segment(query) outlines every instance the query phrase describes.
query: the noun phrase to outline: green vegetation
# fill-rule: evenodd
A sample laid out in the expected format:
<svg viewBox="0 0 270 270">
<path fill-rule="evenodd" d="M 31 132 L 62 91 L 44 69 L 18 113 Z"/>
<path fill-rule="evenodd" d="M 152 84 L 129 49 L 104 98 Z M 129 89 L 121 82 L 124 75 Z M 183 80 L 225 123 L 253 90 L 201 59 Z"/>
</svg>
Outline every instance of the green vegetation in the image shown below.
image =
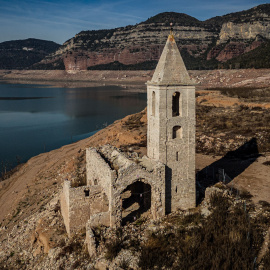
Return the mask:
<svg viewBox="0 0 270 270">
<path fill-rule="evenodd" d="M 154 24 L 160 23 L 164 24 L 168 26 L 173 22 L 174 25 L 193 26 L 201 26 L 201 22 L 197 19 L 188 15 L 183 13 L 169 12 L 165 12 L 156 15 L 141 23 L 142 24 L 151 24 L 156 23 Z"/>
<path fill-rule="evenodd" d="M 92 51 L 94 51 L 103 48 L 109 48 L 111 43 L 107 42 L 112 36 L 116 30 L 117 29 L 109 29 L 107 30 L 99 30 L 83 31 L 76 35 L 73 39 L 74 43 L 80 44 L 80 48 L 86 49 Z M 98 40 L 100 42 L 95 42 Z"/>
<path fill-rule="evenodd" d="M 199 57 L 195 57 L 191 55 L 190 54 L 187 50 L 188 49 L 182 49 L 181 51 L 181 55 L 185 64 L 187 69 L 190 70 L 209 70 L 218 68 L 218 63 L 219 63 L 216 59 L 206 60 L 205 61 L 206 55 L 207 54 L 203 54 L 203 55 Z"/>
<path fill-rule="evenodd" d="M 270 41 L 268 40 L 269 41 L 265 42 L 261 45 L 255 49 L 238 57 L 236 57 L 230 60 L 223 64 L 224 68 L 237 68 L 235 67 L 243 68 L 270 68 Z"/>
<path fill-rule="evenodd" d="M 130 65 L 126 65 L 121 63 L 117 61 L 106 64 L 104 64 L 88 67 L 88 70 L 151 70 L 155 69 L 156 65 L 157 65 L 157 61 L 153 60 L 154 61 L 147 61 L 140 63 Z"/>
<path fill-rule="evenodd" d="M 65 70 L 65 66 L 62 58 L 59 58 L 50 63 L 37 63 L 32 66 L 31 65 L 31 69 L 36 70 Z"/>
<path fill-rule="evenodd" d="M 236 97 L 240 99 L 243 99 L 247 101 L 259 101 L 264 102 L 269 101 L 270 103 L 270 88 L 265 88 L 245 87 L 239 87 L 235 88 L 225 87 L 217 87 L 215 88 L 211 88 L 211 90 L 217 90 L 221 92 L 224 95 L 232 97 Z"/>
<path fill-rule="evenodd" d="M 90 70 L 154 70 L 156 67 L 157 63 L 156 59 L 151 61 L 145 61 L 140 63 L 128 65 L 123 64 L 117 61 L 106 64 L 97 65 L 88 67 L 87 69 Z M 210 69 L 208 70 L 214 69 L 218 67 L 218 61 L 214 59 L 212 60 L 206 61 L 202 58 L 196 58 L 192 56 L 184 49 L 181 52 L 183 59 L 186 65 L 187 69 L 191 70 Z"/>
<path fill-rule="evenodd" d="M 222 24 L 230 21 L 236 23 L 246 22 L 250 21 L 250 19 L 257 21 L 264 20 L 264 18 L 259 15 L 263 13 L 269 15 L 270 15 L 270 4 L 263 4 L 253 8 L 239 12 L 232 13 L 222 16 L 217 16 L 207 20 L 203 23 L 222 26 Z"/>
<path fill-rule="evenodd" d="M 24 40 L 20 40 L 10 41 L 0 43 L 0 69 L 24 69 L 28 68 L 35 63 L 39 62 L 46 56 L 51 53 L 55 52 L 60 46 L 60 45 L 54 42 L 50 41 L 41 40 L 35 39 L 28 39 Z"/>
</svg>

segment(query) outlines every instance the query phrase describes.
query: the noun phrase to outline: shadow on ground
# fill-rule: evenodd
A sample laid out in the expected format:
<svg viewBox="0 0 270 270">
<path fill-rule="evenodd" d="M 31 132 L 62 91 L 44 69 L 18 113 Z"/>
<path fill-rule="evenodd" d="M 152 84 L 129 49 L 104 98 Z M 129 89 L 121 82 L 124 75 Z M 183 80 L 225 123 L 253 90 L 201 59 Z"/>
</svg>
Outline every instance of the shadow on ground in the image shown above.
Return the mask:
<svg viewBox="0 0 270 270">
<path fill-rule="evenodd" d="M 230 151 L 223 157 L 210 165 L 199 171 L 196 175 L 196 187 L 198 192 L 197 197 L 197 203 L 199 203 L 204 199 L 205 193 L 206 188 L 215 184 L 220 181 L 226 183 L 226 184 L 230 183 L 233 179 L 239 175 L 245 170 L 253 163 L 255 162 L 260 155 L 258 149 L 257 141 L 256 138 L 253 138 L 247 142 L 234 151 Z"/>
</svg>

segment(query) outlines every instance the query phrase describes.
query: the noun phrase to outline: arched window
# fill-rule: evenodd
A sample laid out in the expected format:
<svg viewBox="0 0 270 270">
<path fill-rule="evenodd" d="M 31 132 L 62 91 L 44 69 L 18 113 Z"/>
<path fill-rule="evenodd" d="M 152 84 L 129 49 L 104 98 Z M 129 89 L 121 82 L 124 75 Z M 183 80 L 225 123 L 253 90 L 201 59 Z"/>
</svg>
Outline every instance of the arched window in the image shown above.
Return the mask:
<svg viewBox="0 0 270 270">
<path fill-rule="evenodd" d="M 155 104 L 156 102 L 155 97 L 155 93 L 153 90 L 152 95 L 152 116 L 155 116 Z"/>
<path fill-rule="evenodd" d="M 173 118 L 175 116 L 179 116 L 181 115 L 180 110 L 181 110 L 181 106 L 180 102 L 181 102 L 180 98 L 180 94 L 179 92 L 175 92 L 172 96 L 172 114 Z"/>
<path fill-rule="evenodd" d="M 173 139 L 177 139 L 182 138 L 182 127 L 180 126 L 174 126 L 173 129 Z"/>
</svg>

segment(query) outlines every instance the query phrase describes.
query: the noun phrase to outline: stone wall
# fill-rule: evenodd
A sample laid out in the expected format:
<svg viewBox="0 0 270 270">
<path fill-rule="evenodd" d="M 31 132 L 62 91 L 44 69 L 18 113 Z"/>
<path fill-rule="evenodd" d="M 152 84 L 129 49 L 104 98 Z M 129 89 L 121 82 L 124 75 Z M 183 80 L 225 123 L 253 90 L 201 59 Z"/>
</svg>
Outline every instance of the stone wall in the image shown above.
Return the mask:
<svg viewBox="0 0 270 270">
<path fill-rule="evenodd" d="M 180 86 L 176 87 L 168 87 L 167 92 L 167 139 L 166 143 L 167 147 L 166 151 L 167 165 L 170 170 L 171 168 L 171 175 L 169 171 L 165 181 L 170 181 L 171 177 L 171 211 L 175 211 L 179 208 L 183 209 L 187 209 L 195 207 L 196 200 L 195 181 L 195 87 L 191 86 Z M 182 97 L 182 115 L 173 117 L 171 117 L 172 111 L 172 97 L 174 92 L 179 92 Z M 172 133 L 175 126 L 180 126 L 182 130 L 180 138 L 174 138 Z M 162 142 L 164 138 L 160 138 Z"/>
<path fill-rule="evenodd" d="M 92 227 L 90 221 L 88 221 L 86 225 L 86 244 L 90 257 L 95 256 L 97 251 L 96 248 L 96 242 L 94 233 L 92 229 Z"/>
<path fill-rule="evenodd" d="M 91 197 L 86 195 L 84 191 L 88 188 L 84 186 L 83 187 L 71 188 L 70 187 L 69 196 L 69 235 L 79 231 L 84 228 L 86 223 L 90 216 L 90 207 L 89 203 Z"/>
<path fill-rule="evenodd" d="M 111 213 L 109 212 L 99 212 L 95 214 L 90 216 L 89 223 L 93 229 L 93 227 L 102 226 L 107 226 L 107 227 L 111 226 Z"/>
<path fill-rule="evenodd" d="M 91 215 L 101 212 L 108 211 L 109 205 L 107 197 L 102 191 L 102 188 L 99 186 L 84 186 L 72 188 L 69 180 L 64 182 L 63 192 L 61 196 L 61 210 L 68 235 L 75 233 L 84 228 Z"/>
<path fill-rule="evenodd" d="M 163 216 L 165 212 L 165 166 L 158 162 L 152 161 L 145 157 L 144 162 L 136 162 L 128 158 L 118 149 L 109 145 L 105 145 L 97 150 L 92 148 L 87 149 L 87 180 L 89 185 L 96 179 L 102 179 L 100 185 L 110 193 L 109 201 L 110 221 L 110 226 L 115 227 L 120 226 L 122 218 L 122 206 L 121 193 L 130 185 L 138 181 L 149 184 L 151 187 L 151 207 L 150 214 L 153 219 Z M 109 177 L 111 173 L 111 178 Z"/>
<path fill-rule="evenodd" d="M 161 92 L 164 89 L 159 89 L 159 87 L 150 85 L 147 88 L 147 115 L 148 119 L 147 132 L 147 156 L 150 158 L 158 161 L 159 159 L 162 163 L 162 160 L 160 156 L 161 152 L 159 148 L 160 146 L 159 142 L 160 132 L 162 132 L 159 127 L 160 121 L 160 117 L 162 117 L 162 115 L 160 115 L 160 104 L 165 97 L 165 91 Z M 153 100 L 153 93 L 154 93 L 155 97 Z"/>
<path fill-rule="evenodd" d="M 67 233 L 69 234 L 70 230 L 69 224 L 70 226 L 69 217 L 69 204 L 70 206 L 69 200 L 70 182 L 71 181 L 64 181 L 63 188 L 63 190 L 60 196 L 60 201 L 61 211 L 63 218 Z"/>
<path fill-rule="evenodd" d="M 111 201 L 111 188 L 112 184 L 116 178 L 116 171 L 112 169 L 109 165 L 104 159 L 97 151 L 95 148 L 90 148 L 86 149 L 86 161 L 87 181 L 87 185 L 100 185 L 103 189 L 106 194 L 107 194 L 109 202 Z"/>
<path fill-rule="evenodd" d="M 116 226 L 118 226 L 122 219 L 122 208 L 121 193 L 130 185 L 139 181 L 151 185 L 151 205 L 150 216 L 152 219 L 156 219 L 160 217 L 165 215 L 165 168 L 164 164 L 157 162 L 152 163 L 152 169 L 148 170 L 142 166 L 143 162 L 137 164 L 134 162 L 128 167 L 123 170 L 119 173 L 117 181 L 113 187 L 112 200 L 112 217 L 115 221 Z M 149 159 L 149 163 L 151 162 Z M 144 194 L 141 195 L 144 196 Z"/>
<path fill-rule="evenodd" d="M 146 157 L 140 160 L 136 159 L 136 161 L 129 158 L 118 149 L 109 145 L 97 149 L 93 148 L 86 149 L 87 175 L 87 185 L 75 188 L 71 187 L 70 181 L 65 181 L 61 198 L 61 209 L 67 231 L 69 235 L 78 232 L 80 229 L 85 228 L 87 221 L 90 227 L 101 225 L 115 227 L 121 226 L 123 209 L 125 209 L 122 199 L 122 194 L 131 184 L 133 188 L 140 188 L 140 193 L 139 210 L 145 213 L 153 219 L 156 219 L 165 215 L 165 165 L 157 161 L 152 160 Z M 133 200 L 135 195 L 134 190 L 127 199 Z M 133 213 L 134 208 L 131 208 Z"/>
<path fill-rule="evenodd" d="M 157 160 L 167 165 L 166 178 L 166 212 L 176 211 L 179 208 L 186 209 L 194 207 L 196 202 L 195 195 L 195 86 L 161 86 L 149 84 L 147 92 L 148 98 L 148 113 L 148 132 L 147 143 L 148 147 L 147 152 L 148 156 L 152 159 Z M 180 115 L 172 117 L 172 105 L 173 95 L 176 91 L 180 93 Z M 174 127 L 181 127 L 181 133 L 178 138 L 173 138 L 173 131 Z M 153 115 L 152 108 L 153 104 L 152 96 L 152 92 L 155 92 L 155 112 Z"/>
</svg>

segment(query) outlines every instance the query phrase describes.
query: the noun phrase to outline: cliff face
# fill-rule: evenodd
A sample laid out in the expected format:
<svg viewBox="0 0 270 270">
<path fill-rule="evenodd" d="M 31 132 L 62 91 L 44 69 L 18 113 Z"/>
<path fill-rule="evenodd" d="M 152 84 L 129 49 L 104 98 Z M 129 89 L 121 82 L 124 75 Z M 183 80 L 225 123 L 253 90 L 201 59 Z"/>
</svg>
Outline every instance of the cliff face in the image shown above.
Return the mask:
<svg viewBox="0 0 270 270">
<path fill-rule="evenodd" d="M 216 17 L 203 22 L 196 19 L 185 14 L 169 12 L 159 14 L 137 25 L 107 30 L 89 31 L 85 31 L 81 32 L 71 39 L 66 42 L 53 54 L 43 60 L 41 64 L 51 64 L 56 62 L 63 61 L 66 70 L 85 70 L 89 67 L 115 62 L 119 62 L 125 65 L 132 65 L 140 63 L 145 63 L 158 60 L 170 30 L 170 22 L 174 23 L 173 29 L 176 40 L 181 51 L 186 64 L 189 69 L 206 68 L 217 67 L 218 62 L 225 62 L 230 59 L 243 54 L 258 47 L 270 38 L 270 4 L 265 4 L 246 11 L 234 13 L 219 17 Z"/>
<path fill-rule="evenodd" d="M 264 14 L 261 15 L 264 20 L 260 21 L 256 21 L 254 22 L 252 21 L 244 23 L 234 23 L 232 22 L 224 23 L 219 34 L 219 39 L 216 44 L 224 43 L 229 41 L 233 39 L 247 41 L 254 40 L 259 36 L 261 36 L 265 38 L 270 39 L 270 35 L 269 28 L 270 20 L 269 16 L 267 17 L 263 17 Z"/>
</svg>

